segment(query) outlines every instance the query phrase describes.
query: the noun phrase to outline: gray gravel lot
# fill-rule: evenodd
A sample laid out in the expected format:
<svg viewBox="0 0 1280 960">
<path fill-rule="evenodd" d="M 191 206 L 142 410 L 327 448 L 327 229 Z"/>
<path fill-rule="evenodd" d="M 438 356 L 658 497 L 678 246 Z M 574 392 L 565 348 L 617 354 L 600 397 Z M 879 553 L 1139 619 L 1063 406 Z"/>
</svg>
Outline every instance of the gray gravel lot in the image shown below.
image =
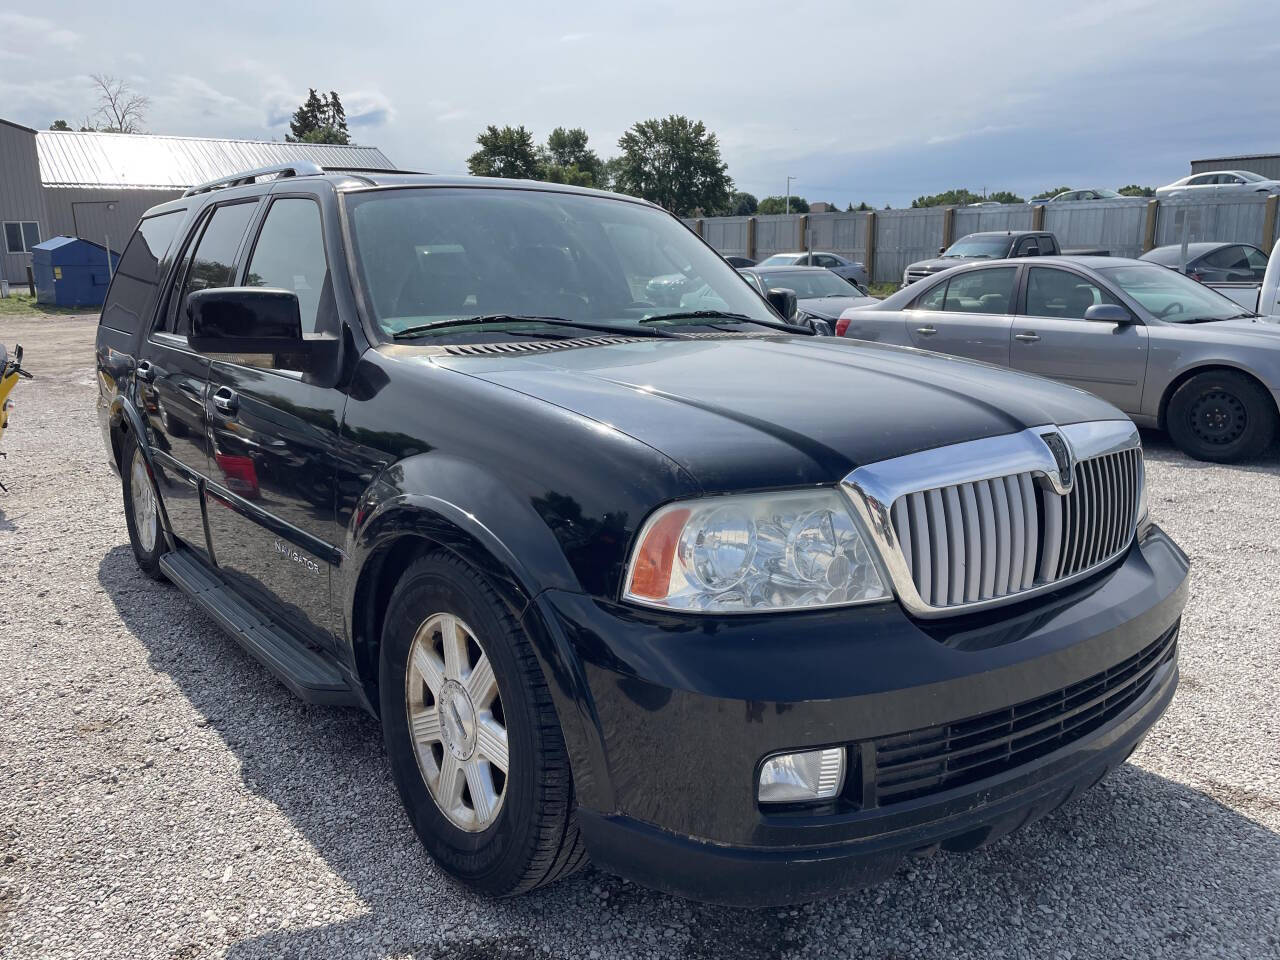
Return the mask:
<svg viewBox="0 0 1280 960">
<path fill-rule="evenodd" d="M 668 957 L 1280 957 L 1280 454 L 1249 466 L 1219 467 L 1190 462 L 1157 436 L 1147 437 L 1152 511 L 1195 561 L 1191 600 L 1183 625 L 1181 690 L 1170 712 L 1122 770 L 1069 806 L 983 852 L 913 861 L 882 887 L 797 909 L 744 911 L 685 903 L 591 870 L 526 899 L 494 904 L 456 888 L 432 865 L 415 840 L 391 784 L 377 725 L 359 712 L 307 707 L 278 685 L 178 591 L 140 576 L 128 550 L 118 481 L 107 466 L 94 414 L 93 317 L 0 321 L 0 341 L 22 340 L 37 380 L 21 384 L 0 478 L 11 490 L 0 498 L 0 949 L 2 957 Z"/>
</svg>

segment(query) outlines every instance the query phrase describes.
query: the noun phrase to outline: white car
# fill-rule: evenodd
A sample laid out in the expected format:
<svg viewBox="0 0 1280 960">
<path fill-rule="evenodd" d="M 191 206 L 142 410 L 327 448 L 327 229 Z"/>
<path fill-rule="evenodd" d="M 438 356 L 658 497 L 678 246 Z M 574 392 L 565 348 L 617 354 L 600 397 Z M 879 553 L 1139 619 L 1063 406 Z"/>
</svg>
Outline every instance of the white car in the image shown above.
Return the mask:
<svg viewBox="0 0 1280 960">
<path fill-rule="evenodd" d="M 1255 193 L 1267 194 L 1280 192 L 1280 181 L 1269 179 L 1248 171 L 1240 170 L 1225 170 L 1193 174 L 1167 185 L 1157 188 L 1155 192 L 1158 197 L 1171 199 L 1178 198 L 1207 198 Z"/>
</svg>

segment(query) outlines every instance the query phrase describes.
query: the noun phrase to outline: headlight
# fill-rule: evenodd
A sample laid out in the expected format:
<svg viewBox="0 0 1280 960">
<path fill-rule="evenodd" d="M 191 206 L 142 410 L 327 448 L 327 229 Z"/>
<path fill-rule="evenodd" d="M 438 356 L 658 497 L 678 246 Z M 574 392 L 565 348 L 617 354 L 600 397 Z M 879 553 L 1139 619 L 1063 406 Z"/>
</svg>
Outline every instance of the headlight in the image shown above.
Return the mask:
<svg viewBox="0 0 1280 960">
<path fill-rule="evenodd" d="M 670 504 L 653 513 L 642 528 L 627 571 L 624 598 L 643 604 L 688 611 L 713 613 L 795 609 L 877 602 L 891 599 L 877 564 L 842 494 L 833 488 L 806 491 L 712 497 Z"/>
<path fill-rule="evenodd" d="M 904 270 L 902 281 L 903 285 L 909 284 L 909 270 Z"/>
</svg>

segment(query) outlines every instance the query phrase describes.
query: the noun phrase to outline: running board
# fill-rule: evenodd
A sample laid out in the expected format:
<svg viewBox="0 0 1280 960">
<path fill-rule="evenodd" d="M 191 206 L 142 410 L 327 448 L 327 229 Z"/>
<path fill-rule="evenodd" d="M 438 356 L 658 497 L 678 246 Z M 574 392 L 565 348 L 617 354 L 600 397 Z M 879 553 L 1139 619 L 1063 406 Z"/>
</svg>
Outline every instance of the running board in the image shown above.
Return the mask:
<svg viewBox="0 0 1280 960">
<path fill-rule="evenodd" d="M 238 595 L 215 573 L 182 547 L 161 556 L 159 564 L 164 574 L 225 628 L 246 651 L 258 660 L 289 689 L 304 701 L 315 704 L 357 705 L 360 701 L 342 673 L 332 661 L 309 647 L 295 635 L 266 618 Z"/>
</svg>

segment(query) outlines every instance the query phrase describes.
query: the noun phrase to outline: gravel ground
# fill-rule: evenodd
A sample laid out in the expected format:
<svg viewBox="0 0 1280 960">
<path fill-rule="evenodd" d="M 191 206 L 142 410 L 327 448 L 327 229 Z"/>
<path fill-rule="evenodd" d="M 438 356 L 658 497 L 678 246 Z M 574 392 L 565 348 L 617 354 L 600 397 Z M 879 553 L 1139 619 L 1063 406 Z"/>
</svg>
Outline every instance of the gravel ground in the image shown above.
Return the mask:
<svg viewBox="0 0 1280 960">
<path fill-rule="evenodd" d="M 23 340 L 36 381 L 21 383 L 0 476 L 11 492 L 0 500 L 0 953 L 8 957 L 669 957 L 1280 957 L 1280 570 L 1280 457 L 1232 468 L 1193 463 L 1156 436 L 1147 437 L 1152 511 L 1195 560 L 1192 599 L 1183 624 L 1181 689 L 1172 709 L 1125 767 L 1087 795 L 1024 831 L 976 854 L 915 860 L 879 888 L 791 910 L 746 911 L 702 906 L 660 895 L 593 870 L 520 901 L 489 903 L 454 887 L 424 855 L 399 808 L 375 721 L 355 711 L 307 707 L 278 685 L 178 591 L 140 576 L 127 546 L 118 481 L 107 467 L 93 411 L 93 318 L 0 320 L 0 341 Z"/>
</svg>

